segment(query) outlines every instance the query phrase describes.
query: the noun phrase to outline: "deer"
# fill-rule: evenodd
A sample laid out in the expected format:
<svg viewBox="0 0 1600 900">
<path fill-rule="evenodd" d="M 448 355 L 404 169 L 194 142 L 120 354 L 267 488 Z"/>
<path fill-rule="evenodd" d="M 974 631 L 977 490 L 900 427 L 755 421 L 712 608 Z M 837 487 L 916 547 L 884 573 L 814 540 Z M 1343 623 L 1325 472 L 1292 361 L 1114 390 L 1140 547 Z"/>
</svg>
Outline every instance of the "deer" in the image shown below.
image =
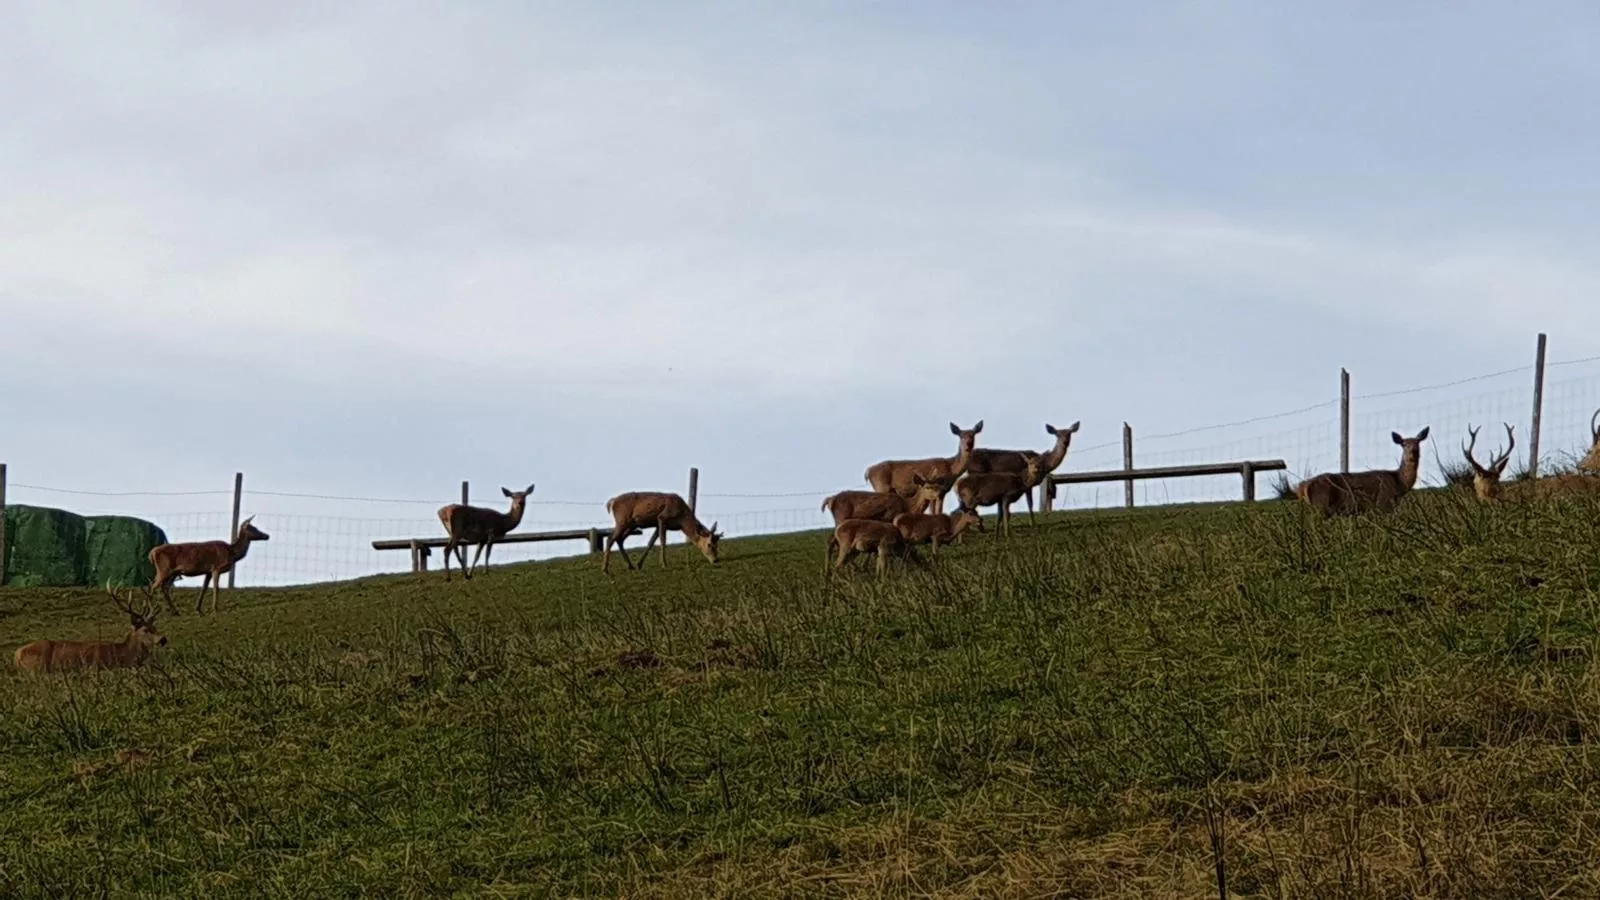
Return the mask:
<svg viewBox="0 0 1600 900">
<path fill-rule="evenodd" d="M 1583 459 L 1579 462 L 1577 467 L 1580 471 L 1595 475 L 1600 475 L 1600 409 L 1597 410 L 1591 419 L 1591 447 Z"/>
<path fill-rule="evenodd" d="M 155 569 L 155 576 L 147 592 L 161 590 L 169 611 L 178 615 L 172 596 L 172 586 L 180 577 L 205 576 L 196 606 L 196 614 L 202 614 L 206 590 L 210 587 L 213 599 L 212 612 L 216 613 L 219 600 L 218 595 L 222 575 L 232 570 L 237 563 L 245 558 L 252 542 L 269 540 L 269 535 L 253 526 L 253 514 L 240 523 L 237 534 L 232 541 L 215 541 L 162 544 L 152 549 L 147 557 Z"/>
<path fill-rule="evenodd" d="M 651 549 L 659 539 L 662 567 L 666 567 L 667 531 L 681 531 L 688 542 L 696 546 L 710 563 L 716 564 L 719 558 L 718 547 L 723 536 L 718 530 L 716 521 L 707 529 L 697 518 L 687 502 L 677 493 L 647 492 L 631 492 L 618 495 L 607 501 L 606 508 L 614 518 L 614 528 L 606 540 L 601 571 L 609 573 L 609 561 L 613 543 L 621 553 L 630 570 L 635 567 L 623 543 L 627 537 L 653 525 L 655 530 L 646 546 L 638 568 L 642 569 Z"/>
<path fill-rule="evenodd" d="M 944 479 L 952 482 L 968 470 L 977 435 L 982 431 L 984 423 L 980 419 L 972 429 L 962 429 L 953 422 L 949 424 L 950 431 L 959 438 L 957 455 L 949 458 L 941 457 L 912 460 L 885 460 L 870 466 L 865 473 L 865 479 L 876 492 L 897 494 L 909 498 L 916 494 L 917 488 L 913 478 L 919 475 L 926 479 Z M 945 496 L 949 492 L 947 487 L 937 498 L 937 508 L 942 510 Z"/>
<path fill-rule="evenodd" d="M 955 489 L 959 500 L 958 511 L 970 511 L 976 514 L 981 507 L 993 505 L 998 507 L 1001 524 L 1000 530 L 1005 536 L 1010 536 L 1011 505 L 1021 498 L 1026 500 L 1030 516 L 1030 524 L 1034 523 L 1033 511 L 1032 488 L 1042 481 L 1046 457 L 1034 456 L 1026 459 L 1023 473 L 995 472 L 979 475 L 967 475 L 955 484 Z"/>
<path fill-rule="evenodd" d="M 874 553 L 876 557 L 876 570 L 880 575 L 885 572 L 889 556 L 894 555 L 919 565 L 924 562 L 893 523 L 866 519 L 848 519 L 837 526 L 829 538 L 825 555 L 825 572 L 829 572 L 826 560 L 838 553 L 831 571 L 840 570 L 859 553 Z"/>
<path fill-rule="evenodd" d="M 926 479 L 919 475 L 913 475 L 913 482 L 918 492 L 909 499 L 897 493 L 851 490 L 841 491 L 824 499 L 820 508 L 831 513 L 837 525 L 850 518 L 890 521 L 902 513 L 922 513 L 941 499 L 950 487 L 950 482 L 940 479 Z"/>
<path fill-rule="evenodd" d="M 448 504 L 438 510 L 437 515 L 447 534 L 447 541 L 444 547 L 445 580 L 450 581 L 450 560 L 452 552 L 456 554 L 465 579 L 470 580 L 481 555 L 484 567 L 488 567 L 493 544 L 518 526 L 522 520 L 527 499 L 535 491 L 535 484 L 530 484 L 524 491 L 512 491 L 502 486 L 502 494 L 511 501 L 509 509 L 503 513 L 494 509 L 463 504 Z M 468 566 L 465 547 L 470 544 L 476 544 L 472 565 Z"/>
<path fill-rule="evenodd" d="M 936 559 L 940 545 L 950 543 L 960 537 L 968 528 L 974 527 L 983 531 L 982 518 L 973 510 L 962 510 L 953 516 L 942 513 L 929 514 L 905 513 L 895 516 L 892 523 L 909 545 L 929 544 L 932 554 Z"/>
<path fill-rule="evenodd" d="M 1426 425 L 1415 437 L 1404 437 L 1398 432 L 1391 432 L 1392 441 L 1402 448 L 1402 460 L 1398 469 L 1384 469 L 1347 473 L 1323 473 L 1307 478 L 1295 488 L 1298 499 L 1321 513 L 1323 517 L 1351 515 L 1366 511 L 1389 512 L 1414 488 L 1419 473 L 1421 445 L 1427 438 L 1430 430 Z"/>
<path fill-rule="evenodd" d="M 1600 493 L 1600 478 L 1583 473 L 1567 473 L 1533 479 L 1514 481 L 1509 484 L 1502 483 L 1502 477 L 1515 446 L 1514 429 L 1509 423 L 1503 423 L 1508 436 L 1509 446 L 1504 453 L 1494 455 L 1487 466 L 1479 465 L 1474 456 L 1475 444 L 1479 429 L 1468 424 L 1470 440 L 1463 448 L 1463 455 L 1473 472 L 1474 492 L 1478 499 L 1486 503 L 1522 501 L 1531 498 L 1550 498 L 1561 494 Z"/>
<path fill-rule="evenodd" d="M 13 660 L 20 670 L 36 673 L 60 673 L 84 670 L 138 667 L 145 663 L 154 647 L 167 646 L 168 638 L 155 629 L 157 614 L 150 606 L 150 591 L 146 591 L 144 609 L 136 612 L 131 606 L 131 590 L 127 599 L 120 597 L 108 581 L 106 589 L 114 605 L 129 616 L 130 631 L 120 642 L 98 642 L 40 639 L 24 645 L 16 650 Z"/>
</svg>

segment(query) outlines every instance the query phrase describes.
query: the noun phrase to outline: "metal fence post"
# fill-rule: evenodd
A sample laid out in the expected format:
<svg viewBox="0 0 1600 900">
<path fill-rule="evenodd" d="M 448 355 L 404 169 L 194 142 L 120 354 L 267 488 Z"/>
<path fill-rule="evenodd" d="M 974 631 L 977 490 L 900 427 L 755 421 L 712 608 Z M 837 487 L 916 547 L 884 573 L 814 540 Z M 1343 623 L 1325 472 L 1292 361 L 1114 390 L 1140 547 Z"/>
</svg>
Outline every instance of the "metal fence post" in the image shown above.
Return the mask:
<svg viewBox="0 0 1600 900">
<path fill-rule="evenodd" d="M 1347 474 L 1350 470 L 1350 458 L 1351 436 L 1350 420 L 1351 404 L 1351 385 L 1350 374 L 1347 369 L 1341 367 L 1340 447 L 1340 471 Z"/>
<path fill-rule="evenodd" d="M 1536 478 L 1538 474 L 1542 417 L 1542 409 L 1546 363 L 1547 334 L 1539 333 L 1537 337 L 1532 417 L 1531 421 L 1528 472 L 1528 478 Z"/>
<path fill-rule="evenodd" d="M 230 538 L 230 542 L 237 540 L 241 512 L 243 476 L 242 471 L 235 474 L 233 493 Z M 228 573 L 228 589 L 233 590 L 235 581 L 235 566 L 230 566 Z"/>
<path fill-rule="evenodd" d="M 1133 431 L 1130 423 L 1124 422 L 1123 434 L 1124 471 L 1132 471 L 1134 467 L 1133 458 Z M 1132 509 L 1135 503 L 1134 498 L 1134 479 L 1125 479 L 1125 506 Z"/>
</svg>

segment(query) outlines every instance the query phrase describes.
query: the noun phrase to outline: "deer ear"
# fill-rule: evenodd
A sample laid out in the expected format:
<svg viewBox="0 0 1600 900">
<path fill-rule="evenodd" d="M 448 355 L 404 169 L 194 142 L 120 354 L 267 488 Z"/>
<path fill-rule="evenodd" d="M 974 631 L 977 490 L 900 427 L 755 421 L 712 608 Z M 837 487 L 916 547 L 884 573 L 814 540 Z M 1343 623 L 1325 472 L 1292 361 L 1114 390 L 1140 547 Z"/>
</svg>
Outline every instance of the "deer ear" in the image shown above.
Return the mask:
<svg viewBox="0 0 1600 900">
<path fill-rule="evenodd" d="M 1428 436 L 1431 426 L 1426 426 L 1418 433 L 1417 438 L 1418 441 L 1426 440 Z"/>
<path fill-rule="evenodd" d="M 1066 429 L 1070 433 L 1075 433 L 1079 431 L 1081 423 L 1081 420 L 1076 421 Z"/>
<path fill-rule="evenodd" d="M 983 420 L 980 419 L 976 424 L 973 430 L 974 434 L 979 433 L 983 430 L 984 424 Z"/>
<path fill-rule="evenodd" d="M 1392 439 L 1395 444 L 1400 445 L 1404 443 L 1404 440 L 1401 435 L 1397 432 L 1391 432 Z"/>
<path fill-rule="evenodd" d="M 952 434 L 959 436 L 962 430 L 953 422 L 949 422 L 949 427 Z"/>
<path fill-rule="evenodd" d="M 535 488 L 535 484 L 530 483 L 525 493 L 526 494 L 532 494 Z"/>
<path fill-rule="evenodd" d="M 502 486 L 501 490 L 505 497 L 510 498 L 513 496 L 510 490 Z"/>
<path fill-rule="evenodd" d="M 1054 436 L 1058 435 L 1058 429 L 1051 425 L 1046 422 L 1045 429 L 1047 434 Z"/>
</svg>

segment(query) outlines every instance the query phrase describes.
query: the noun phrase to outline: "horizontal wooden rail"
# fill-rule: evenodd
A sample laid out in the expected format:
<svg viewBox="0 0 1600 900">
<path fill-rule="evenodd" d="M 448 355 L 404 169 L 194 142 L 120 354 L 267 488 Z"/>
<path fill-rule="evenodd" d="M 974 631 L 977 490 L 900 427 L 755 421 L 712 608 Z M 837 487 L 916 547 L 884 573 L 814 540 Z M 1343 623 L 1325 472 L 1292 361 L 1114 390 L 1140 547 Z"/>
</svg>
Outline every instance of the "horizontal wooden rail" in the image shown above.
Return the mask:
<svg viewBox="0 0 1600 900">
<path fill-rule="evenodd" d="M 511 533 L 497 539 L 494 545 L 579 540 L 588 541 L 590 553 L 602 552 L 604 542 L 611 532 L 611 528 L 590 528 L 558 531 Z M 412 554 L 412 572 L 422 572 L 428 569 L 428 559 L 433 549 L 444 547 L 448 542 L 448 537 L 437 537 L 402 539 L 382 539 L 371 541 L 374 550 L 410 550 Z M 643 530 L 635 528 L 629 532 L 629 536 L 642 534 Z"/>
<path fill-rule="evenodd" d="M 1131 469 L 1133 468 L 1054 474 L 1049 477 L 1045 501 L 1041 504 L 1047 511 L 1053 508 L 1055 486 L 1063 484 L 1108 482 L 1122 481 L 1130 483 L 1135 480 L 1226 475 L 1239 475 L 1243 481 L 1243 497 L 1247 502 L 1255 499 L 1255 473 L 1267 471 L 1283 471 L 1288 469 L 1285 460 L 1278 459 Z"/>
</svg>

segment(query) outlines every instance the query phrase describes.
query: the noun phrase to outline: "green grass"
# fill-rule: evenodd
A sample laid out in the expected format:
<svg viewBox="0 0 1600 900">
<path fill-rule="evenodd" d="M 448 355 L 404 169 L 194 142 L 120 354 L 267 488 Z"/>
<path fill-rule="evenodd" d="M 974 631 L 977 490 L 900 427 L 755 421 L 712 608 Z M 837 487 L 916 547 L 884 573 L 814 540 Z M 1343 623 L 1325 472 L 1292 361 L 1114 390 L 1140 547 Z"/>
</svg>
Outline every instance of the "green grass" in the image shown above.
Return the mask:
<svg viewBox="0 0 1600 900">
<path fill-rule="evenodd" d="M 1600 888 L 1593 836 L 1600 823 L 1600 672 L 1595 666 L 1600 517 L 1594 507 L 1490 508 L 1457 491 L 1416 492 L 1392 518 L 1315 522 L 1286 502 L 1057 516 L 1030 530 L 1023 515 L 1009 544 L 976 533 L 929 570 L 823 579 L 823 533 L 728 541 L 717 568 L 675 543 L 669 568 L 600 575 L 593 558 L 495 568 L 469 583 L 406 574 L 310 588 L 227 592 L 220 616 L 183 615 L 160 623 L 173 643 L 146 669 L 69 678 L 0 675 L 0 889 L 1 896 L 880 896 L 1218 896 L 1219 871 L 1234 896 L 1593 896 Z M 0 589 L 0 642 L 9 648 L 35 637 L 119 638 L 121 626 L 101 592 Z"/>
</svg>

